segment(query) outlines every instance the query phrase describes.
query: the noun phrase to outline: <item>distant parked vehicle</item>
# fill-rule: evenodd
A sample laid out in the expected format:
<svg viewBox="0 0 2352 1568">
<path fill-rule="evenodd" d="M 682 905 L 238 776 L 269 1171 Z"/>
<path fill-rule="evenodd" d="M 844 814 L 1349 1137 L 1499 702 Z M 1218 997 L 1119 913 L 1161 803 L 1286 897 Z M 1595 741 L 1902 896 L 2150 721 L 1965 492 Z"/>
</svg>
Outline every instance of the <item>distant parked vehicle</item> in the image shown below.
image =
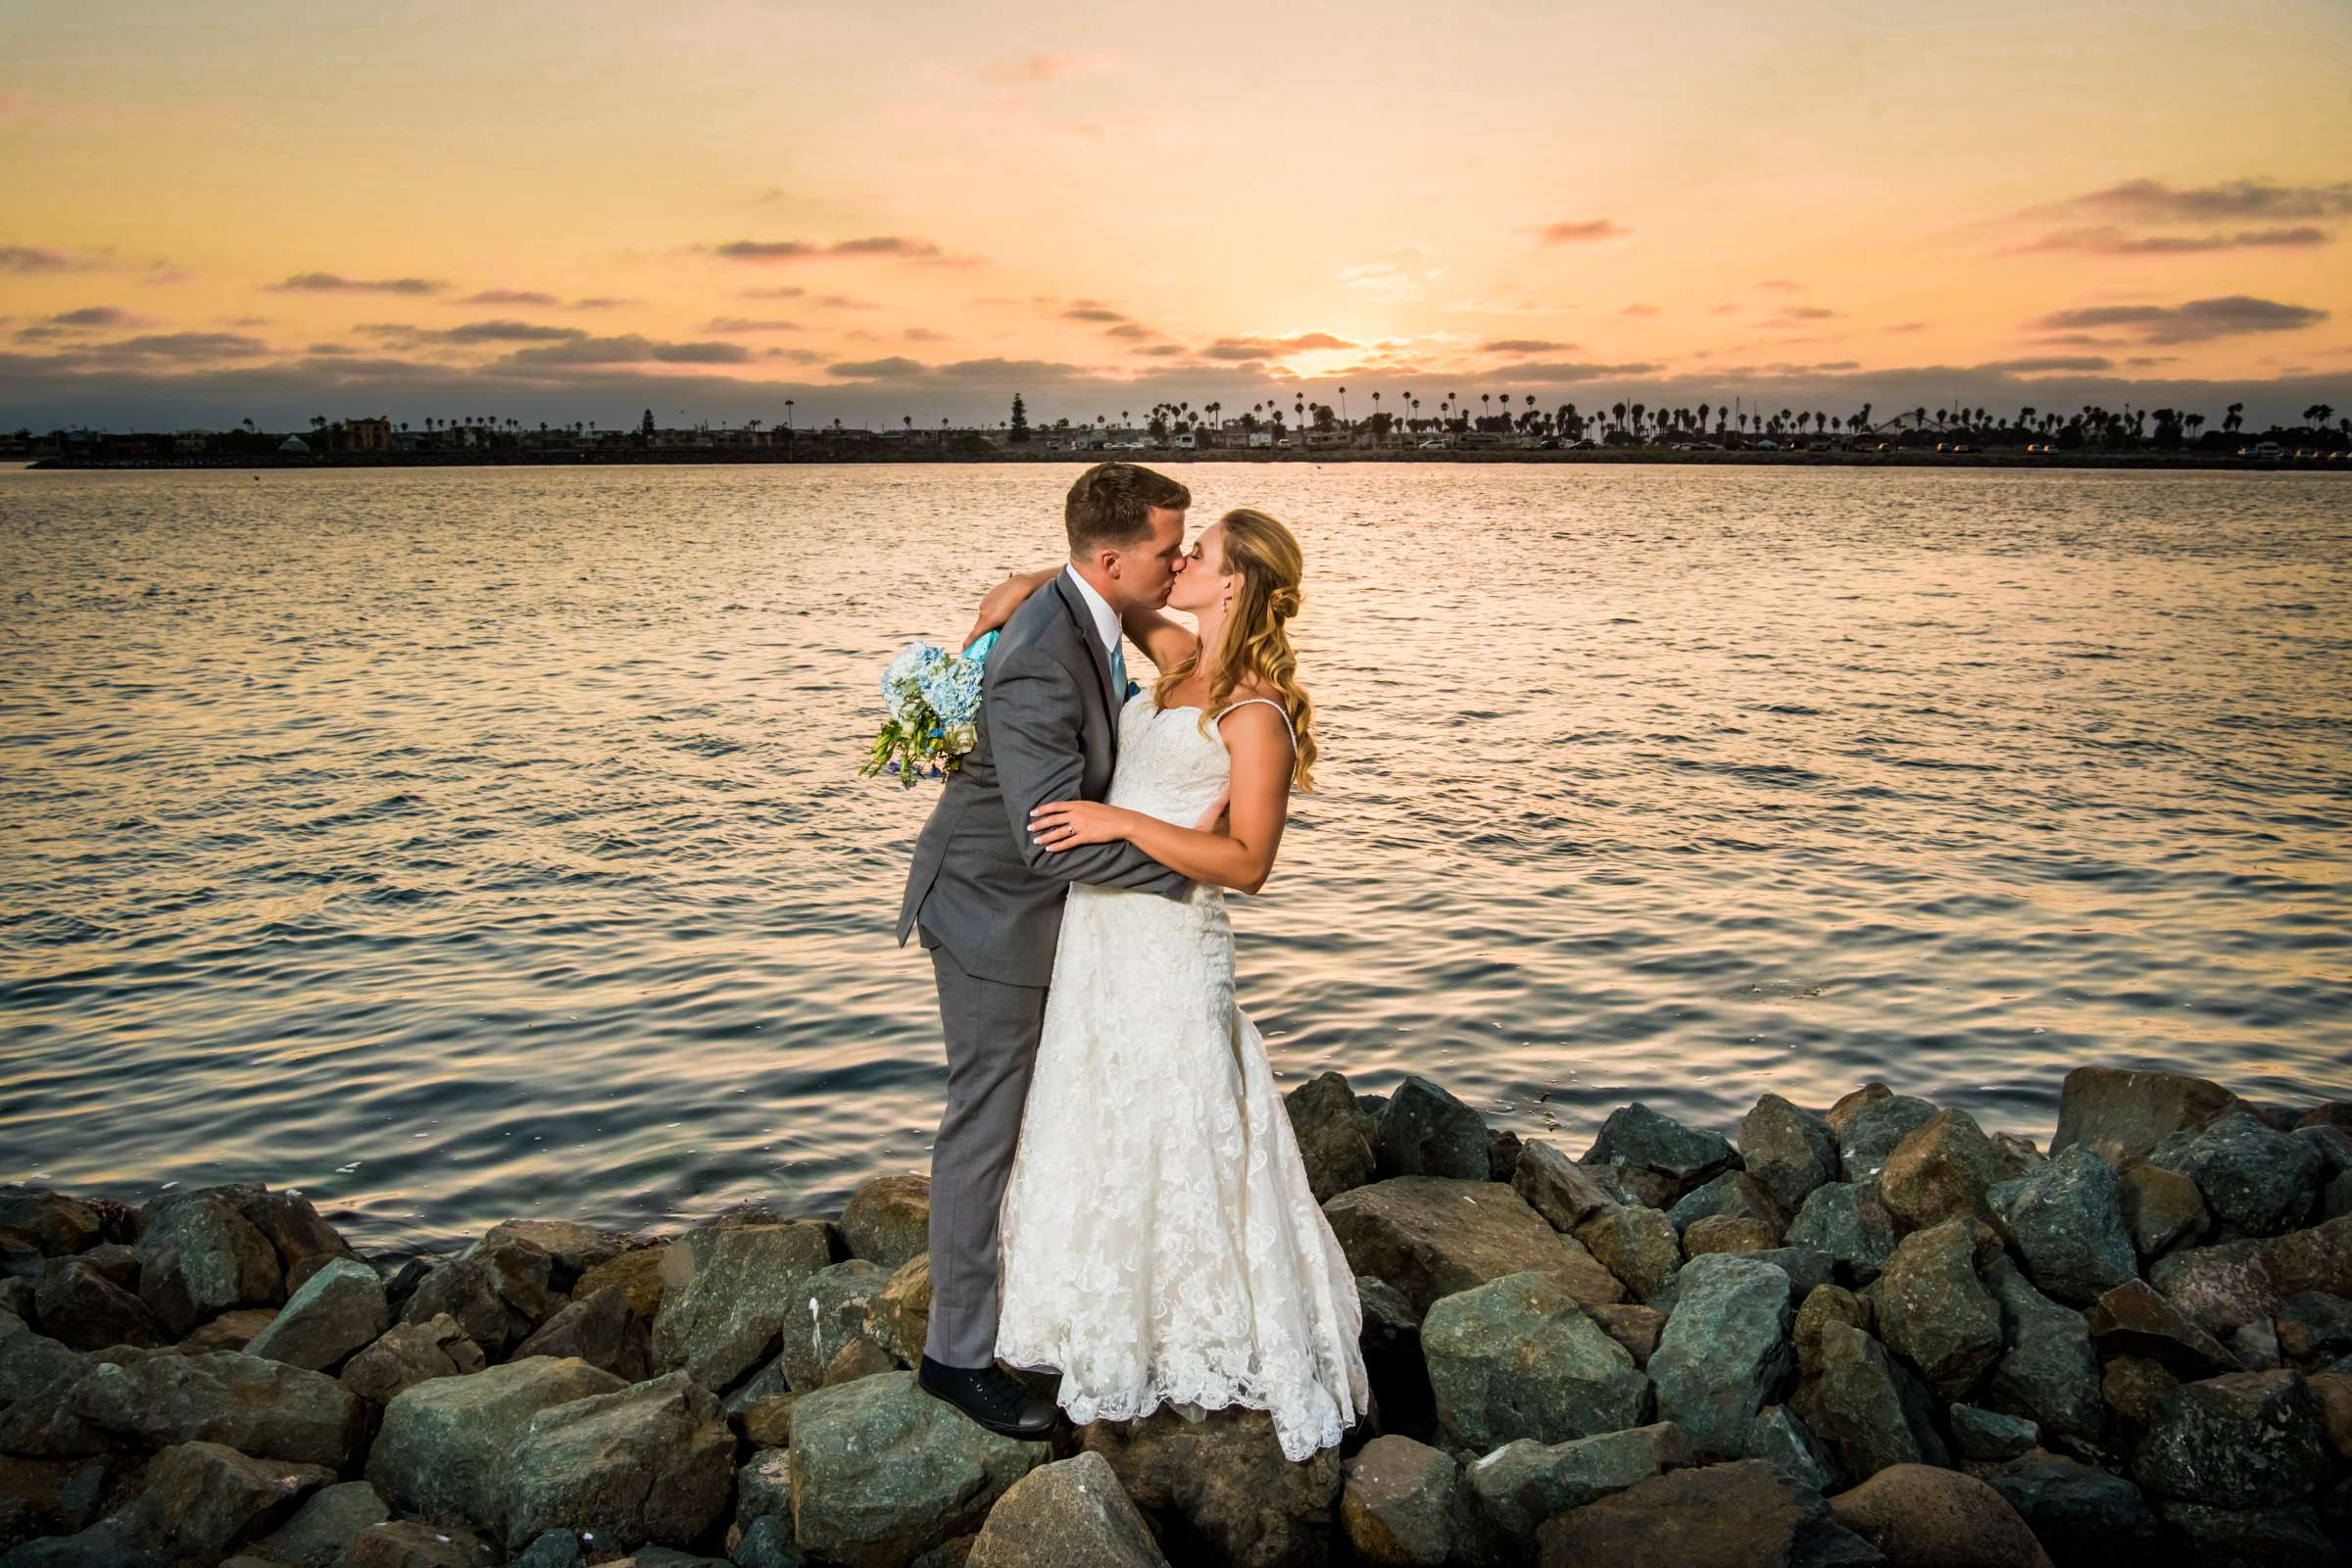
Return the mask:
<svg viewBox="0 0 2352 1568">
<path fill-rule="evenodd" d="M 2283 450 L 2278 442 L 2266 440 L 2255 445 L 2249 455 L 2258 459 L 2275 459 L 2283 456 Z"/>
<path fill-rule="evenodd" d="M 1765 451 L 1779 451 L 1779 445 L 1771 440 L 1765 439 L 1757 442 L 1754 450 Z"/>
<path fill-rule="evenodd" d="M 1444 440 L 1432 438 L 1419 443 L 1419 450 L 1445 450 L 1447 444 Z"/>
</svg>

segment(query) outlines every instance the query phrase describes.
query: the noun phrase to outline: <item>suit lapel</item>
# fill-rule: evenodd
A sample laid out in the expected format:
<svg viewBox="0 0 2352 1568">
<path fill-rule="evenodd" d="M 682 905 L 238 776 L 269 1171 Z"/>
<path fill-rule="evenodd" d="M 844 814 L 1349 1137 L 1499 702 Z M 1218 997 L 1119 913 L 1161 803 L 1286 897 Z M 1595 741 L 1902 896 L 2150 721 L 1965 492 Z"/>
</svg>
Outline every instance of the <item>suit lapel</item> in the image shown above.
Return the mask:
<svg viewBox="0 0 2352 1568">
<path fill-rule="evenodd" d="M 1066 574 L 1056 574 L 1053 584 L 1060 597 L 1084 647 L 1088 650 L 1097 673 L 1114 755 L 1116 751 L 1118 736 L 1117 714 L 1122 702 L 1111 691 L 1111 670 L 1108 654 L 1096 627 L 1091 611 L 1081 595 L 1066 581 Z"/>
</svg>

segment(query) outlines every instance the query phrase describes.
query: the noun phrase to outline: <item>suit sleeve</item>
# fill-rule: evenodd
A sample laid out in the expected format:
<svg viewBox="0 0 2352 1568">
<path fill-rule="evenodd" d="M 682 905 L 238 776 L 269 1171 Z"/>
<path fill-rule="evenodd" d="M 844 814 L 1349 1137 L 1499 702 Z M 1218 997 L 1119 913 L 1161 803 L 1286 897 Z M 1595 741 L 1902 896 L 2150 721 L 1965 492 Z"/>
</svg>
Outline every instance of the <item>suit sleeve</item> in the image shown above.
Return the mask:
<svg viewBox="0 0 2352 1568">
<path fill-rule="evenodd" d="M 1060 881 L 1143 890 L 1181 900 L 1193 886 L 1191 880 L 1149 857 L 1130 843 L 1117 841 L 1049 852 L 1038 845 L 1027 827 L 1031 811 L 1047 803 L 1080 799 L 1083 762 L 1078 721 L 1079 696 L 1068 670 L 1049 656 L 1024 648 L 1011 655 L 990 684 L 983 705 L 998 782 L 1017 844 L 1031 871 Z"/>
</svg>

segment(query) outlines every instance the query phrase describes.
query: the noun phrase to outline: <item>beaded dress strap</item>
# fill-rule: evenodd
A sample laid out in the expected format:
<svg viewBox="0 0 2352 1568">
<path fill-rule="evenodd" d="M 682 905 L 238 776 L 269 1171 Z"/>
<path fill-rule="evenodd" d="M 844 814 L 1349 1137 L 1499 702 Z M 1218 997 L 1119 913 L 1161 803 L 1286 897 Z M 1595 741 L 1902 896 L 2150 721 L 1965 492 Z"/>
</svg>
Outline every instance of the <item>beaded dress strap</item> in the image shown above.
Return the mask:
<svg viewBox="0 0 2352 1568">
<path fill-rule="evenodd" d="M 1269 699 L 1259 698 L 1251 698 L 1232 705 L 1215 714 L 1215 720 L 1220 721 L 1226 715 L 1242 707 L 1256 703 L 1274 707 L 1285 723 L 1286 731 L 1290 732 L 1294 751 L 1297 749 L 1297 739 L 1295 730 L 1285 709 L 1279 704 Z"/>
</svg>

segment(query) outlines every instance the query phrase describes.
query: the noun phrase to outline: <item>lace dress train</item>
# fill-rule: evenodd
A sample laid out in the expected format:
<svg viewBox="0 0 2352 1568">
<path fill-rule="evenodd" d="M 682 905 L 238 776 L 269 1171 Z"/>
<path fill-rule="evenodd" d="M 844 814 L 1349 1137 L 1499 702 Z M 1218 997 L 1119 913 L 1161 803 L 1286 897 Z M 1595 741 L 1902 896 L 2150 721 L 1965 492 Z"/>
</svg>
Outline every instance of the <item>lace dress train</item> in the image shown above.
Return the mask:
<svg viewBox="0 0 2352 1568">
<path fill-rule="evenodd" d="M 1070 890 L 1020 1137 L 1000 1215 L 1000 1358 L 1014 1366 L 1061 1372 L 1058 1400 L 1074 1422 L 1138 1419 L 1166 1402 L 1189 1414 L 1236 1404 L 1268 1411 L 1284 1455 L 1296 1462 L 1335 1444 L 1370 1402 L 1354 1276 L 1313 1195 L 1257 1029 L 1235 1004 L 1232 932 L 1221 890 L 1197 885 L 1186 900 L 1080 885 Z M 1147 690 L 1125 706 L 1111 803 L 1190 825 L 1224 790 L 1227 760 L 1221 736 L 1191 709 L 1156 710 Z"/>
</svg>

